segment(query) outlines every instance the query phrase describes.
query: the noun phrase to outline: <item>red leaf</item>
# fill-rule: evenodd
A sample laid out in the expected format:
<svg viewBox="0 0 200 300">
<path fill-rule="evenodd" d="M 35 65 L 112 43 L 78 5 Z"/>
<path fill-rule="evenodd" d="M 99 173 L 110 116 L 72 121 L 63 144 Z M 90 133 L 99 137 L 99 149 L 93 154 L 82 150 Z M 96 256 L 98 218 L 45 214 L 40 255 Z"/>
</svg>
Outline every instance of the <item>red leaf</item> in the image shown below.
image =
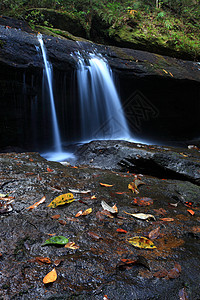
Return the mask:
<svg viewBox="0 0 200 300">
<path fill-rule="evenodd" d="M 116 230 L 116 231 L 120 233 L 127 233 L 127 231 L 123 229 L 119 228 Z"/>
<path fill-rule="evenodd" d="M 195 213 L 193 210 L 189 209 L 187 211 L 193 216 Z"/>
<path fill-rule="evenodd" d="M 137 197 L 136 199 L 135 197 L 132 203 L 133 204 L 139 206 L 148 206 L 153 204 L 153 200 L 151 198 L 143 197 L 141 198 Z"/>
<path fill-rule="evenodd" d="M 53 170 L 47 167 L 47 171 L 49 172 L 53 172 Z"/>
</svg>

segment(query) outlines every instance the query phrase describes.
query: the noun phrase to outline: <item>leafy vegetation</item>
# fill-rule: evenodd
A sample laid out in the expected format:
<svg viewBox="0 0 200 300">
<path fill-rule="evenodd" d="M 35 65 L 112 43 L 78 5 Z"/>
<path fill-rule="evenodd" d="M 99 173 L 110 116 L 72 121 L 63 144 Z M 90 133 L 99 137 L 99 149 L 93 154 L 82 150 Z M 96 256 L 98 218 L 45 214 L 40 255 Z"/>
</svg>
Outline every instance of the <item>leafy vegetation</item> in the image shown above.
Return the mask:
<svg viewBox="0 0 200 300">
<path fill-rule="evenodd" d="M 76 1 L 66 0 L 62 0 L 58 1 L 54 0 L 2 0 L 0 6 L 2 14 L 7 15 L 26 20 L 33 26 L 40 25 L 65 30 L 62 28 L 52 26 L 51 17 L 47 17 L 43 12 L 37 9 L 42 8 L 52 9 L 62 14 L 66 14 L 76 18 L 84 28 L 86 33 L 86 37 L 98 42 L 104 40 L 119 45 L 133 47 L 176 56 L 195 59 L 199 59 L 200 55 L 200 43 L 199 39 L 200 33 L 200 26 L 199 22 L 200 16 L 200 0 L 153 0 L 149 1 L 145 0 L 135 1 L 126 0 L 110 1 L 106 0 L 102 1 L 98 0 L 80 0 Z"/>
</svg>

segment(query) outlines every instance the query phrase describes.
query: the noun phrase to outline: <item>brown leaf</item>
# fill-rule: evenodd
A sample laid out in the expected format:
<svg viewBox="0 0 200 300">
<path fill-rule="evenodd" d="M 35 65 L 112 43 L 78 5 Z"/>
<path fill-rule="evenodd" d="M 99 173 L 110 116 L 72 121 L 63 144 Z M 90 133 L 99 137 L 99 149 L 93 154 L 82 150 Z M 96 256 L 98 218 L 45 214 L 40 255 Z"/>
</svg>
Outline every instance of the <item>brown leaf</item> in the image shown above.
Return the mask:
<svg viewBox="0 0 200 300">
<path fill-rule="evenodd" d="M 57 277 L 57 273 L 55 269 L 55 267 L 53 270 L 46 275 L 43 279 L 43 283 L 46 284 L 56 281 Z"/>
<path fill-rule="evenodd" d="M 153 209 L 157 214 L 161 215 L 165 215 L 167 212 L 165 209 L 161 208 L 159 209 Z"/>
<path fill-rule="evenodd" d="M 51 218 L 56 220 L 60 218 L 60 215 L 58 214 L 51 216 Z"/>
<path fill-rule="evenodd" d="M 173 222 L 175 220 L 172 218 L 161 218 L 160 220 L 168 222 Z"/>
<path fill-rule="evenodd" d="M 160 270 L 157 272 L 153 274 L 153 276 L 159 278 L 163 278 L 167 276 L 168 275 L 168 271 L 165 269 L 161 269 L 163 270 Z"/>
<path fill-rule="evenodd" d="M 58 222 L 62 225 L 66 225 L 68 223 L 66 221 L 62 220 L 58 220 Z"/>
<path fill-rule="evenodd" d="M 91 232 L 88 232 L 88 235 L 93 238 L 98 240 L 103 238 L 101 237 L 97 234 L 93 232 L 89 231 Z"/>
<path fill-rule="evenodd" d="M 152 239 L 156 239 L 160 234 L 160 227 L 155 228 L 157 229 L 152 230 L 149 234 L 149 238 Z"/>
<path fill-rule="evenodd" d="M 72 221 L 79 222 L 79 220 L 72 217 L 67 217 L 65 218 L 69 221 Z"/>
<path fill-rule="evenodd" d="M 113 218 L 115 217 L 110 213 L 110 212 L 106 210 L 102 210 L 101 213 L 101 214 L 106 216 L 112 219 Z"/>
<path fill-rule="evenodd" d="M 63 263 L 64 259 L 58 259 L 54 261 L 54 265 L 57 266 L 59 266 L 61 263 L 62 261 Z"/>
<path fill-rule="evenodd" d="M 179 277 L 181 270 L 181 266 L 177 263 L 176 262 L 174 268 L 169 271 L 167 277 L 167 279 L 174 279 Z"/>
</svg>

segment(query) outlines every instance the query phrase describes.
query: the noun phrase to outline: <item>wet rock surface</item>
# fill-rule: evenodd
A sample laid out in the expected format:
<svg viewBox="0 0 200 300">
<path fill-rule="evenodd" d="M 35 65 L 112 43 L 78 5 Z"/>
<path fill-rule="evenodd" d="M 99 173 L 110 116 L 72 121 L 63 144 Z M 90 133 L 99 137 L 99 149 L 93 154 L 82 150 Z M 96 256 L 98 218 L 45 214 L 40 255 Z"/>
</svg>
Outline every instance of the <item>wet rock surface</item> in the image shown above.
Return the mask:
<svg viewBox="0 0 200 300">
<path fill-rule="evenodd" d="M 118 162 L 126 161 L 132 150 L 138 155 L 151 158 L 169 151 L 171 156 L 178 155 L 178 150 L 172 148 L 168 150 L 150 146 L 137 150 L 136 145 L 127 143 L 122 147 L 119 142 L 101 143 L 101 148 L 105 151 L 99 151 L 100 143 L 95 142 L 95 154 L 89 143 L 90 150 L 81 151 L 82 162 L 86 165 L 81 165 L 80 158 L 75 166 L 46 161 L 36 153 L 5 153 L 0 155 L 0 193 L 15 197 L 12 211 L 0 214 L 1 224 L 0 235 L 0 299 L 78 299 L 103 299 L 104 295 L 109 299 L 179 299 L 179 293 L 184 288 L 190 299 L 199 299 L 200 246 L 199 248 L 200 226 L 199 202 L 200 188 L 196 183 L 200 156 L 198 150 L 181 151 L 185 156 L 181 154 L 177 159 L 176 173 L 184 177 L 165 177 L 166 173 L 161 171 L 159 176 L 149 169 L 145 173 L 145 166 L 140 177 L 143 183 L 138 187 L 139 195 L 128 189 L 128 184 L 134 181 L 138 168 L 125 162 L 122 166 Z M 152 240 L 157 248 L 149 250 L 135 248 L 127 241 L 129 237 L 139 236 L 148 237 L 150 232 L 159 227 L 160 231 L 158 237 Z M 64 236 L 78 245 L 80 249 L 74 250 L 63 247 L 49 246 L 41 247 L 45 240 L 49 238 L 49 233 Z M 81 191 L 92 190 L 86 194 L 74 193 L 75 199 L 72 203 L 52 209 L 46 206 L 57 196 L 69 192 L 69 188 Z M 117 205 L 119 212 L 112 218 L 99 214 L 103 209 L 101 205 L 102 200 L 106 201 L 110 206 Z M 42 281 L 45 275 L 55 267 L 59 278 L 51 284 L 44 285 Z M 140 220 L 123 212 L 152 214 L 156 219 Z M 133 200 L 138 198 L 147 197 L 152 199 L 151 204 L 146 206 L 136 206 Z M 194 176 L 188 171 L 187 176 L 182 172 L 181 157 L 183 161 L 190 161 Z M 75 218 L 77 211 L 93 208 L 92 214 Z M 31 211 L 27 210 L 29 206 L 40 200 L 45 195 L 46 201 Z M 47 264 L 34 261 L 35 257 L 50 257 L 51 263 Z M 167 277 L 168 272 L 174 268 L 177 264 L 181 266 L 178 271 Z M 122 259 L 136 260 L 138 263 L 124 264 Z M 166 273 L 161 279 L 156 273 L 161 270 Z M 112 185 L 111 187 L 101 186 L 100 182 Z M 116 232 L 119 228 L 124 229 L 127 233 Z M 51 219 L 56 214 L 60 215 L 59 219 Z M 193 216 L 188 210 L 193 210 Z M 106 155 L 106 148 L 110 154 Z M 59 266 L 57 260 L 61 260 Z M 116 144 L 120 145 L 117 150 Z M 162 218 L 172 218 L 168 220 Z"/>
</svg>

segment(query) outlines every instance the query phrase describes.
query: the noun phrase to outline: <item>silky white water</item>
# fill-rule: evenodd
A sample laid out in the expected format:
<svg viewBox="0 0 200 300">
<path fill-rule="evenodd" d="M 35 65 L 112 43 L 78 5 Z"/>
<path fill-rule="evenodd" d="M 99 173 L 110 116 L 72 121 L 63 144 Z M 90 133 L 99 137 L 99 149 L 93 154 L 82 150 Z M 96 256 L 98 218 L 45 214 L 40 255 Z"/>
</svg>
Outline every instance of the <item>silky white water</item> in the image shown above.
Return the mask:
<svg viewBox="0 0 200 300">
<path fill-rule="evenodd" d="M 52 82 L 52 70 L 51 65 L 47 59 L 46 49 L 45 48 L 43 40 L 41 34 L 38 34 L 38 40 L 40 44 L 45 67 L 46 77 L 47 80 L 50 99 L 51 108 L 52 122 L 52 145 L 53 151 L 41 154 L 46 158 L 46 159 L 54 161 L 61 161 L 70 158 L 74 158 L 73 154 L 64 152 L 62 149 L 61 142 L 60 134 L 58 124 L 55 107 L 53 91 Z"/>
<path fill-rule="evenodd" d="M 94 54 L 87 54 L 88 58 L 86 60 L 77 52 L 78 60 L 77 81 L 80 107 L 81 137 L 81 141 L 86 142 L 84 141 L 99 139 L 129 139 L 130 135 L 128 127 L 119 98 L 112 75 L 112 72 L 107 63 L 106 60 L 101 57 Z"/>
</svg>

